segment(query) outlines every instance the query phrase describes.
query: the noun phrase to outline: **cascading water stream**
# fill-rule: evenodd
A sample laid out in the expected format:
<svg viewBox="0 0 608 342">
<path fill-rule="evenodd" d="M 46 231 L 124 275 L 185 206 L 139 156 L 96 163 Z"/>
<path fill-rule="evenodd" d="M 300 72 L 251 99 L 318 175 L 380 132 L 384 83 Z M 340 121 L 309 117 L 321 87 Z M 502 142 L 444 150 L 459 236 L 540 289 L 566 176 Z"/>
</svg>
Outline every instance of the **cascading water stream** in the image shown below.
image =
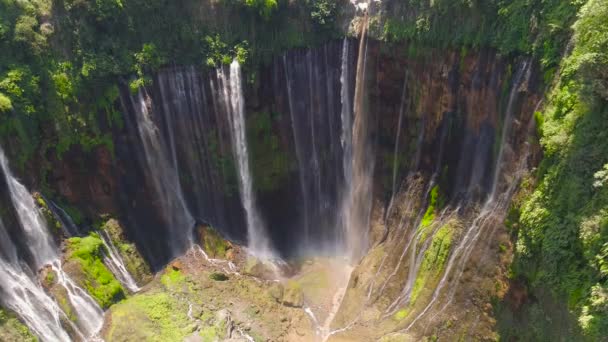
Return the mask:
<svg viewBox="0 0 608 342">
<path fill-rule="evenodd" d="M 512 84 L 505 116 L 501 138 L 500 152 L 496 160 L 494 176 L 490 194 L 477 215 L 466 230 L 461 240 L 451 254 L 441 279 L 435 289 L 431 299 L 425 307 L 410 323 L 404 330 L 408 330 L 422 318 L 439 300 L 443 290 L 449 283 L 449 290 L 442 311 L 450 304 L 458 286 L 468 260 L 481 235 L 493 223 L 502 222 L 512 195 L 519 184 L 518 180 L 521 176 L 521 170 L 526 169 L 527 151 L 519 156 L 516 170 L 513 175 L 516 179 L 510 181 L 504 192 L 498 195 L 499 179 L 503 172 L 503 166 L 505 155 L 505 150 L 511 148 L 507 142 L 514 119 L 515 101 L 531 63 L 526 60 L 520 66 L 515 74 Z M 455 272 L 454 276 L 450 279 L 451 272 Z"/>
<path fill-rule="evenodd" d="M 1 220 L 0 221 L 0 244 L 2 248 L 2 258 L 0 258 L 0 296 L 2 304 L 15 312 L 36 335 L 44 341 L 59 342 L 70 341 L 70 337 L 62 325 L 61 320 L 69 321 L 52 298 L 48 296 L 34 277 L 29 269 L 25 269 L 22 263 L 18 258 L 16 249 Z"/>
<path fill-rule="evenodd" d="M 97 334 L 100 330 L 103 324 L 103 311 L 91 296 L 84 290 L 77 285 L 63 270 L 60 260 L 55 260 L 49 265 L 57 276 L 57 283 L 61 286 L 66 289 L 69 301 L 74 308 L 75 313 L 77 317 L 76 323 L 81 330 L 81 332 L 91 340 L 99 340 Z"/>
<path fill-rule="evenodd" d="M 118 280 L 133 293 L 137 292 L 141 289 L 128 271 L 116 247 L 106 232 L 100 231 L 100 236 L 106 249 L 104 253 L 104 263 Z"/>
<path fill-rule="evenodd" d="M 310 224 L 309 220 L 310 216 L 310 194 L 307 186 L 308 182 L 308 173 L 304 171 L 306 169 L 303 152 L 301 146 L 301 139 L 299 130 L 297 128 L 296 111 L 295 113 L 292 85 L 292 81 L 290 77 L 290 72 L 286 56 L 285 54 L 283 57 L 283 63 L 286 80 L 287 96 L 289 111 L 294 139 L 294 143 L 299 172 L 299 183 L 302 196 L 303 218 L 303 225 L 305 238 L 308 239 L 308 233 L 310 230 Z"/>
<path fill-rule="evenodd" d="M 169 156 L 163 147 L 168 145 L 163 140 L 158 128 L 152 119 L 146 100 L 145 89 L 139 89 L 136 100 L 131 96 L 132 104 L 135 110 L 137 125 L 137 130 L 143 145 L 146 165 L 158 199 L 162 212 L 167 224 L 175 228 L 171 231 L 171 242 L 172 252 L 175 257 L 192 245 L 191 229 L 195 222 L 188 208 L 184 198 L 177 170 L 176 159 L 174 149 Z M 173 142 L 169 145 L 174 148 Z"/>
<path fill-rule="evenodd" d="M 353 112 L 354 116 L 352 132 L 352 181 L 344 185 L 349 189 L 342 211 L 346 219 L 345 224 L 347 254 L 352 261 L 358 261 L 364 254 L 368 247 L 368 235 L 371 212 L 371 206 L 372 176 L 374 165 L 369 139 L 370 120 L 368 116 L 366 87 L 367 81 L 367 32 L 369 18 L 366 14 L 360 37 L 356 76 Z"/>
<path fill-rule="evenodd" d="M 113 275 L 126 287 L 133 293 L 137 292 L 140 289 L 133 278 L 127 270 L 120 254 L 110 238 L 105 231 L 100 231 L 99 234 L 105 247 L 103 262 Z M 54 216 L 59 220 L 67 236 L 76 236 L 80 230 L 74 222 L 69 214 L 59 206 L 53 202 L 45 199 Z"/>
<path fill-rule="evenodd" d="M 3 150 L 0 149 L 0 166 L 4 174 L 12 202 L 17 213 L 28 242 L 28 247 L 32 252 L 32 256 L 34 260 L 34 266 L 37 268 L 57 258 L 56 247 L 50 235 L 46 230 L 46 224 L 42 216 L 38 212 L 34 200 L 31 195 L 23 185 L 17 181 L 10 171 L 7 158 L 5 156 Z"/>
<path fill-rule="evenodd" d="M 239 179 L 239 188 L 241 196 L 242 204 L 245 210 L 247 227 L 248 241 L 248 246 L 252 253 L 257 256 L 264 259 L 273 259 L 276 257 L 273 252 L 270 245 L 265 226 L 257 208 L 250 169 L 246 135 L 245 110 L 245 105 L 243 95 L 240 64 L 235 59 L 230 66 L 228 76 L 223 68 L 218 68 L 217 73 L 218 81 L 225 110 L 228 115 L 231 126 L 231 134 L 234 157 L 237 163 Z"/>
<path fill-rule="evenodd" d="M 350 82 L 350 41 L 346 37 L 343 42 L 342 52 L 341 75 L 340 79 L 341 85 L 341 121 L 342 125 L 341 136 L 341 143 L 343 151 L 343 156 L 342 160 L 344 177 L 344 182 L 342 210 L 341 214 L 342 224 L 344 225 L 348 224 L 348 220 L 349 214 L 347 210 L 351 207 L 353 176 L 353 138 L 352 134 L 353 126 L 353 114 L 351 105 Z M 345 226 L 343 229 L 345 234 L 347 230 Z"/>
<path fill-rule="evenodd" d="M 406 102 L 408 74 L 407 71 L 404 78 L 404 82 L 402 92 L 401 102 L 398 121 L 397 128 L 393 157 L 392 183 L 392 187 L 391 198 L 388 206 L 386 212 L 385 217 L 389 217 L 392 211 L 396 189 L 397 177 L 399 162 L 399 150 L 401 131 L 404 113 L 406 110 Z"/>
<path fill-rule="evenodd" d="M 28 249 L 34 260 L 34 269 L 39 269 L 43 266 L 49 264 L 56 273 L 59 279 L 59 284 L 67 289 L 69 302 L 74 307 L 77 318 L 77 324 L 81 334 L 90 338 L 95 338 L 95 334 L 100 330 L 103 320 L 103 312 L 94 300 L 83 290 L 76 285 L 62 269 L 56 247 L 49 233 L 44 219 L 36 206 L 32 197 L 27 190 L 12 174 L 8 166 L 8 161 L 0 148 L 0 162 L 19 221 L 24 231 Z M 22 318 L 28 323 L 32 324 L 32 330 L 37 331 L 38 324 L 30 316 L 35 315 L 41 315 L 48 318 L 49 312 L 52 312 L 51 316 L 56 317 L 56 303 L 54 306 L 49 303 L 50 299 L 42 295 L 43 291 L 38 285 L 32 286 L 33 280 L 26 281 L 28 277 L 22 268 L 9 269 L 5 264 L 8 282 L 5 286 L 13 289 L 5 293 L 3 300 L 10 304 L 7 305 L 18 308 L 14 310 L 19 314 L 23 314 Z M 38 309 L 33 305 L 29 305 L 15 296 L 23 296 L 28 292 L 33 294 L 37 302 L 43 303 L 40 313 L 34 310 Z M 57 335 L 63 335 L 60 330 L 56 330 Z"/>
</svg>

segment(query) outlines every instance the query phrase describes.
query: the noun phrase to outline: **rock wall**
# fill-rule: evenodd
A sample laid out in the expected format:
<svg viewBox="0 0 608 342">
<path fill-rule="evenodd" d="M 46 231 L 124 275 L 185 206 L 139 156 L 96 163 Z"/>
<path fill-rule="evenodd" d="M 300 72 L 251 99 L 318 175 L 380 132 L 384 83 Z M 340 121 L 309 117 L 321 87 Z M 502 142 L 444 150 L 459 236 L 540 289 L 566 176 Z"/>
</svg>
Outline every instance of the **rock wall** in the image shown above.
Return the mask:
<svg viewBox="0 0 608 342">
<path fill-rule="evenodd" d="M 413 47 L 388 45 L 371 40 L 368 48 L 369 104 L 376 163 L 373 195 L 380 207 L 387 208 L 406 176 L 418 172 L 428 181 L 434 174 L 447 201 L 465 198 L 483 198 L 491 189 L 505 111 L 508 105 L 513 75 L 520 62 L 502 59 L 489 50 L 461 54 L 455 51 L 422 50 L 412 55 Z M 286 256 L 301 253 L 297 248 L 306 238 L 315 243 L 339 238 L 335 212 L 338 208 L 343 189 L 342 100 L 342 59 L 345 45 L 349 51 L 348 65 L 354 70 L 357 58 L 357 41 L 335 41 L 316 48 L 290 51 L 257 70 L 247 70 L 244 79 L 250 157 L 259 204 L 276 247 Z M 211 224 L 233 239 L 240 241 L 246 240 L 243 213 L 238 196 L 227 121 L 214 97 L 213 74 L 204 74 L 194 68 L 172 67 L 160 72 L 147 90 L 149 105 L 159 109 L 151 115 L 163 138 L 175 145 L 167 147 L 176 159 L 181 186 L 189 208 L 197 220 Z M 114 130 L 114 155 L 101 147 L 88 154 L 73 149 L 61 160 L 54 160 L 48 183 L 65 202 L 75 205 L 90 219 L 103 212 L 120 218 L 125 223 L 128 238 L 136 242 L 152 265 L 159 266 L 168 260 L 166 244 L 171 237 L 171 223 L 163 219 L 145 167 L 136 129 L 129 91 L 125 85 L 122 91 L 123 128 Z M 516 100 L 516 128 L 526 127 L 538 97 L 535 65 L 526 74 L 526 88 Z M 354 71 L 348 74 L 349 94 L 354 95 Z M 527 138 L 514 134 L 509 138 L 520 144 Z"/>
</svg>

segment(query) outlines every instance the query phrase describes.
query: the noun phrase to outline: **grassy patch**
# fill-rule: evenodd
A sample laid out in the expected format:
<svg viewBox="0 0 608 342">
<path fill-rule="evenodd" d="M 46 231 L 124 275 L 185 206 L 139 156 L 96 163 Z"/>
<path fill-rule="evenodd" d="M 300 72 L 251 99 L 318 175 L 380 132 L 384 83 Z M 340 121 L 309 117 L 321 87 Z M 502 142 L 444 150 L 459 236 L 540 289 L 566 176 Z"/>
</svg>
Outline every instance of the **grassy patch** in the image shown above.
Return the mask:
<svg viewBox="0 0 608 342">
<path fill-rule="evenodd" d="M 166 272 L 166 273 L 162 275 L 161 280 L 162 284 L 169 289 L 175 289 L 182 286 L 185 282 L 186 280 L 186 276 L 182 274 L 179 270 L 171 269 Z"/>
<path fill-rule="evenodd" d="M 187 315 L 188 308 L 183 304 L 167 293 L 153 293 L 137 295 L 112 307 L 111 310 L 112 323 L 105 337 L 108 342 L 115 341 L 152 341 L 156 342 L 175 341 L 182 341 L 191 331 L 191 329 Z"/>
</svg>

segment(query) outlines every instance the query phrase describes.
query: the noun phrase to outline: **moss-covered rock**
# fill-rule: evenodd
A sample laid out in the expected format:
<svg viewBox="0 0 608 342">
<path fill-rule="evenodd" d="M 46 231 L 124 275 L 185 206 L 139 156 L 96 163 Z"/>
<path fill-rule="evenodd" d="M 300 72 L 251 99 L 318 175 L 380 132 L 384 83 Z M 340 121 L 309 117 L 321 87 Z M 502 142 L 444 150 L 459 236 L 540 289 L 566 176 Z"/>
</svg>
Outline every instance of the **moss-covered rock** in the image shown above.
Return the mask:
<svg viewBox="0 0 608 342">
<path fill-rule="evenodd" d="M 451 221 L 442 226 L 433 236 L 430 246 L 426 250 L 413 287 L 410 299 L 410 303 L 414 304 L 423 291 L 433 291 L 435 286 L 442 274 L 452 245 L 452 238 L 458 223 Z"/>
<path fill-rule="evenodd" d="M 231 253 L 229 253 L 233 248 L 233 244 L 226 240 L 213 228 L 209 226 L 205 225 L 199 225 L 196 230 L 198 238 L 199 243 L 205 252 L 210 258 L 221 259 L 229 259 Z"/>
<path fill-rule="evenodd" d="M 304 297 L 301 285 L 296 281 L 290 280 L 285 284 L 284 288 L 284 292 L 282 301 L 284 305 L 292 307 L 302 307 L 304 303 Z"/>
<path fill-rule="evenodd" d="M 209 342 L 222 341 L 230 337 L 233 327 L 232 318 L 230 313 L 227 309 L 223 309 L 218 311 L 212 319 L 208 319 L 206 322 L 207 325 L 202 327 L 198 333 L 203 342 Z"/>
<path fill-rule="evenodd" d="M 149 266 L 135 245 L 135 244 L 128 241 L 125 235 L 124 230 L 119 221 L 110 218 L 106 222 L 102 224 L 101 229 L 107 233 L 112 242 L 117 248 L 124 263 L 127 270 L 140 286 L 147 283 L 152 280 L 152 273 Z"/>
<path fill-rule="evenodd" d="M 243 268 L 243 272 L 244 274 L 258 278 L 266 279 L 270 279 L 274 278 L 274 272 L 269 266 L 259 259 L 251 256 L 245 261 Z"/>
<path fill-rule="evenodd" d="M 85 289 L 97 302 L 103 308 L 107 308 L 112 304 L 117 302 L 125 298 L 125 291 L 120 283 L 103 263 L 103 255 L 105 247 L 102 240 L 96 233 L 93 233 L 85 238 L 75 237 L 67 240 L 64 270 L 69 273 L 76 282 Z"/>
<path fill-rule="evenodd" d="M 0 308 L 0 341 L 7 342 L 31 342 L 38 341 L 37 337 L 33 335 L 30 331 L 14 314 L 7 310 Z"/>
<path fill-rule="evenodd" d="M 50 209 L 46 201 L 40 193 L 36 192 L 32 194 L 32 195 L 35 200 L 35 202 L 43 215 L 50 229 L 52 234 L 56 241 L 59 241 L 63 236 L 62 225 L 60 221 L 56 218 Z"/>
</svg>

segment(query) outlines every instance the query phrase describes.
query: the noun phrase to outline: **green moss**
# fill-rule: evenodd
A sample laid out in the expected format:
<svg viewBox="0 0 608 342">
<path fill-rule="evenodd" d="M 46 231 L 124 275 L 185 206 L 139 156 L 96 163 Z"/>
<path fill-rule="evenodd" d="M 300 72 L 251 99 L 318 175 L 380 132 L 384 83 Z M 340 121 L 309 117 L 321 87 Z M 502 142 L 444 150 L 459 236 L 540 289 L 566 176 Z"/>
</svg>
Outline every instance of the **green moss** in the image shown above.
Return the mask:
<svg viewBox="0 0 608 342">
<path fill-rule="evenodd" d="M 38 340 L 30 331 L 16 316 L 1 308 L 0 309 L 0 341 L 7 342 L 33 342 Z"/>
<path fill-rule="evenodd" d="M 400 321 L 404 319 L 409 315 L 410 311 L 410 309 L 406 308 L 401 310 L 400 310 L 393 315 L 393 319 L 397 321 Z"/>
<path fill-rule="evenodd" d="M 447 223 L 438 230 L 433 237 L 431 244 L 425 252 L 412 291 L 410 301 L 411 304 L 415 303 L 422 291 L 426 288 L 431 288 L 435 285 L 431 282 L 436 282 L 442 273 L 451 247 L 454 228 L 451 223 Z"/>
<path fill-rule="evenodd" d="M 426 228 L 431 225 L 435 218 L 437 207 L 441 207 L 443 201 L 440 195 L 439 186 L 435 185 L 431 190 L 431 197 L 426 211 L 420 224 L 420 228 Z"/>
<path fill-rule="evenodd" d="M 231 247 L 230 243 L 223 238 L 216 230 L 211 227 L 202 227 L 202 232 L 200 233 L 202 236 L 202 241 L 203 248 L 208 255 L 212 258 L 226 258 L 226 253 Z"/>
<path fill-rule="evenodd" d="M 136 295 L 118 304 L 111 307 L 110 311 L 111 317 L 110 324 L 105 337 L 107 342 L 118 341 L 150 341 L 154 342 L 177 341 L 181 341 L 192 332 L 187 314 L 188 308 L 169 294 L 161 292 L 159 293 L 153 293 Z"/>
<path fill-rule="evenodd" d="M 162 284 L 169 289 L 175 289 L 182 286 L 185 282 L 187 278 L 179 270 L 171 269 L 169 270 L 168 270 L 162 275 L 161 280 Z"/>
<path fill-rule="evenodd" d="M 84 277 L 80 281 L 84 287 L 98 303 L 101 307 L 106 308 L 115 303 L 125 298 L 125 292 L 121 285 L 103 263 L 103 255 L 105 247 L 101 239 L 96 233 L 93 233 L 85 238 L 76 237 L 68 239 L 66 260 L 77 262 L 80 266 Z"/>
</svg>

